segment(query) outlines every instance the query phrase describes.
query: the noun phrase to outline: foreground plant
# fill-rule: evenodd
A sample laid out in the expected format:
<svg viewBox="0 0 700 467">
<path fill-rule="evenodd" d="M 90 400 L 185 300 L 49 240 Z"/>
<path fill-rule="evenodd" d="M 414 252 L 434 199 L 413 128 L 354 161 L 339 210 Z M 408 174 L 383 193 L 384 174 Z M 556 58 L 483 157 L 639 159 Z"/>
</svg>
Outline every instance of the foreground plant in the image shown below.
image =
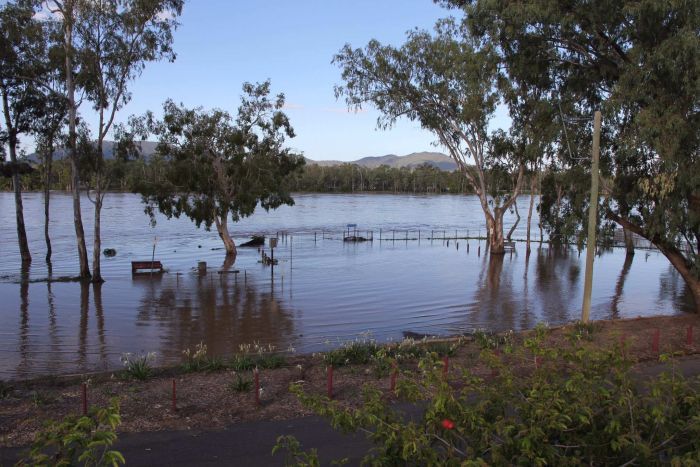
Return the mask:
<svg viewBox="0 0 700 467">
<path fill-rule="evenodd" d="M 25 458 L 18 462 L 16 466 L 70 466 L 74 465 L 95 466 L 117 466 L 126 462 L 123 456 L 119 451 L 109 449 L 117 439 L 116 429 L 121 423 L 119 412 L 119 403 L 117 399 L 113 399 L 110 405 L 104 408 L 93 408 L 88 416 L 70 416 L 60 422 L 54 421 L 47 421 L 42 431 L 38 433 Z"/>
<path fill-rule="evenodd" d="M 395 393 L 400 401 L 414 403 L 429 401 L 421 419 L 411 420 L 386 402 L 386 394 L 368 385 L 364 390 L 364 402 L 359 408 L 349 408 L 320 395 L 306 394 L 298 384 L 291 388 L 305 406 L 330 419 L 334 428 L 348 432 L 363 431 L 376 446 L 363 460 L 370 465 L 607 465 L 696 465 L 700 460 L 700 379 L 689 381 L 674 373 L 671 365 L 668 372 L 647 381 L 634 380 L 629 371 L 631 364 L 618 347 L 605 350 L 591 349 L 574 339 L 567 348 L 550 347 L 545 344 L 548 329 L 541 327 L 508 355 L 486 347 L 475 366 L 479 371 L 453 367 L 448 378 L 443 374 L 441 362 L 435 353 L 426 353 L 419 362 L 417 373 L 402 372 Z M 278 444 L 277 450 L 296 446 L 285 439 Z M 297 452 L 293 458 L 303 461 Z"/>
<path fill-rule="evenodd" d="M 156 357 L 156 352 L 148 352 L 150 353 L 134 355 L 130 353 L 121 354 L 121 360 L 125 368 L 125 372 L 130 378 L 143 381 L 147 379 L 151 376 L 153 368 L 152 367 L 152 363 Z"/>
</svg>

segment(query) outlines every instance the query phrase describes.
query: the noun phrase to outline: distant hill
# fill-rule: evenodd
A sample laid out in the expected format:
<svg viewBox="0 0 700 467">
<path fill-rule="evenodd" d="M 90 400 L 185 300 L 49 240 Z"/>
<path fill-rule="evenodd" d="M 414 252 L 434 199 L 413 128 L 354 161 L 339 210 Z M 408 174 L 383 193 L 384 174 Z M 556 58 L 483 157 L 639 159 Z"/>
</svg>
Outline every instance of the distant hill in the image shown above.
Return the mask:
<svg viewBox="0 0 700 467">
<path fill-rule="evenodd" d="M 149 141 L 142 141 L 138 143 L 141 148 L 142 156 L 147 159 L 153 154 L 155 153 L 157 142 Z M 103 149 L 104 155 L 106 160 L 112 159 L 114 155 L 114 149 L 115 141 L 103 141 Z M 65 148 L 59 148 L 54 153 L 54 160 L 59 160 L 64 158 L 67 154 Z M 27 160 L 35 163 L 39 161 L 39 157 L 37 153 L 32 153 L 27 156 Z"/>
<path fill-rule="evenodd" d="M 427 163 L 441 170 L 448 171 L 452 171 L 457 169 L 456 163 L 448 156 L 442 153 L 436 152 L 417 152 L 402 156 L 391 154 L 382 156 L 364 157 L 354 161 L 347 161 L 325 160 L 317 161 L 310 159 L 306 159 L 307 164 L 315 164 L 321 166 L 334 166 L 349 163 L 358 165 L 369 168 L 376 168 L 382 165 L 386 165 L 393 168 L 401 168 L 403 167 L 414 168 Z M 158 143 L 153 141 L 141 141 L 140 144 L 143 157 L 147 159 L 155 152 Z M 112 159 L 114 154 L 114 141 L 104 141 L 103 147 L 104 155 L 107 160 Z M 62 148 L 54 152 L 54 159 L 59 160 L 65 157 L 67 152 Z M 34 163 L 38 162 L 39 158 L 37 153 L 32 153 L 27 156 L 28 161 Z"/>
<path fill-rule="evenodd" d="M 320 166 L 328 166 L 341 165 L 346 163 L 355 164 L 369 168 L 375 168 L 384 165 L 394 168 L 408 167 L 413 168 L 421 165 L 427 163 L 445 171 L 454 171 L 457 167 L 456 163 L 448 156 L 442 153 L 436 152 L 418 152 L 402 156 L 391 154 L 383 156 L 366 157 L 353 161 L 346 162 L 330 160 L 318 161 L 307 159 L 307 164 L 316 164 Z"/>
</svg>

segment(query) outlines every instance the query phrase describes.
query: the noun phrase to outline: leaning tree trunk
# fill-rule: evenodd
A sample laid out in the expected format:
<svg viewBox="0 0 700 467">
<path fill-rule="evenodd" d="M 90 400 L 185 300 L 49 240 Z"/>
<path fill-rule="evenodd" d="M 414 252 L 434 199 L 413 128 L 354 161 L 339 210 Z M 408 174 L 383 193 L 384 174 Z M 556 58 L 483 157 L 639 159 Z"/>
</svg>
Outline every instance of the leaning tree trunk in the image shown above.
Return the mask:
<svg viewBox="0 0 700 467">
<path fill-rule="evenodd" d="M 534 203 L 535 177 L 532 176 L 530 186 L 530 200 L 528 213 L 527 224 L 527 231 L 526 250 L 526 254 L 529 255 L 531 250 L 531 221 Z"/>
<path fill-rule="evenodd" d="M 16 224 L 19 246 L 22 263 L 31 263 L 31 256 L 27 238 L 23 212 L 23 205 L 21 189 L 21 183 L 16 151 L 17 143 L 17 136 L 12 124 L 8 99 L 6 91 L 3 89 L 2 93 L 3 109 L 8 137 L 9 152 L 12 166 L 12 180 L 15 202 Z"/>
<path fill-rule="evenodd" d="M 623 229 L 623 233 L 626 251 L 626 255 L 629 256 L 633 256 L 635 253 L 635 247 L 634 242 L 633 233 L 628 230 L 624 228 Z"/>
<path fill-rule="evenodd" d="M 66 79 L 66 86 L 68 101 L 69 143 L 71 170 L 71 188 L 74 220 L 74 224 L 76 235 L 81 279 L 86 280 L 91 278 L 88 260 L 84 230 L 82 220 L 80 201 L 79 170 L 76 151 L 77 141 L 76 127 L 77 119 L 77 112 L 75 98 L 75 85 L 73 81 L 73 74 L 72 55 L 68 52 L 65 57 Z M 72 50 L 72 23 L 66 27 L 65 36 L 65 46 L 66 50 Z"/>
<path fill-rule="evenodd" d="M 520 215 L 518 210 L 517 201 L 513 204 L 516 216 L 516 221 L 511 227 L 508 232 L 507 236 L 507 240 L 511 242 L 512 235 L 517 227 L 521 219 Z"/>
<path fill-rule="evenodd" d="M 218 233 L 220 237 L 224 243 L 226 254 L 234 257 L 235 259 L 237 252 L 235 244 L 229 233 L 227 225 L 228 215 L 228 211 L 223 211 L 221 217 L 217 215 L 214 216 L 216 228 Z"/>
</svg>

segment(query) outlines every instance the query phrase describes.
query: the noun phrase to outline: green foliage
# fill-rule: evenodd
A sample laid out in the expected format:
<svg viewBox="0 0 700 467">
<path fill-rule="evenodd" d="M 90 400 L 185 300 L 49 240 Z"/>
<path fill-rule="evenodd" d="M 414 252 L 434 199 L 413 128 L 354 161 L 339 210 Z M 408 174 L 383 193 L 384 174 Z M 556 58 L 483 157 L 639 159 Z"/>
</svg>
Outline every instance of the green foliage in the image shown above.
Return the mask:
<svg viewBox="0 0 700 467">
<path fill-rule="evenodd" d="M 265 354 L 259 356 L 256 361 L 256 366 L 262 369 L 274 369 L 282 367 L 286 364 L 286 359 L 284 356 L 277 354 Z"/>
<path fill-rule="evenodd" d="M 440 357 L 448 356 L 451 357 L 455 355 L 457 347 L 457 345 L 452 343 L 444 342 L 429 342 L 424 345 L 425 352 L 437 354 Z"/>
<path fill-rule="evenodd" d="M 576 321 L 571 328 L 570 332 L 567 334 L 567 338 L 571 340 L 578 341 L 582 340 L 593 341 L 593 335 L 596 331 L 596 327 L 595 323 L 591 322 L 585 323 L 581 321 Z"/>
<path fill-rule="evenodd" d="M 37 407 L 41 407 L 51 403 L 55 401 L 55 397 L 54 397 L 49 393 L 41 391 L 35 390 L 31 392 L 31 396 L 33 404 Z"/>
<path fill-rule="evenodd" d="M 323 355 L 324 361 L 329 365 L 336 367 L 355 364 L 368 364 L 374 355 L 380 350 L 380 346 L 375 342 L 371 340 L 356 340 L 328 352 Z"/>
<path fill-rule="evenodd" d="M 601 167 L 604 176 L 602 216 L 652 242 L 667 256 L 689 285 L 697 304 L 700 308 L 700 157 L 700 120 L 697 115 L 700 90 L 700 3 L 692 1 L 623 0 L 614 2 L 519 0 L 492 1 L 482 0 L 442 0 L 443 4 L 464 12 L 462 27 L 497 50 L 509 81 L 554 97 L 562 108 L 560 120 L 578 116 L 578 121 L 565 123 L 569 130 L 556 145 L 556 158 L 549 161 L 551 174 L 543 189 L 542 219 L 553 235 L 582 239 L 588 202 L 584 194 L 590 184 L 590 165 L 581 161 L 589 156 L 591 148 L 591 116 L 596 109 L 603 112 Z"/>
<path fill-rule="evenodd" d="M 473 333 L 474 340 L 482 350 L 491 349 L 502 349 L 506 352 L 512 351 L 514 343 L 515 335 L 513 331 L 511 330 L 505 333 L 500 334 L 492 333 L 479 329 Z"/>
<path fill-rule="evenodd" d="M 416 167 L 405 167 L 397 168 L 384 165 L 372 168 L 349 163 L 332 166 L 320 166 L 310 162 L 304 168 L 288 178 L 286 182 L 290 191 L 297 192 L 387 192 L 434 193 L 465 193 L 473 191 L 464 175 L 459 171 L 450 171 L 442 170 L 430 164 L 426 163 Z"/>
<path fill-rule="evenodd" d="M 40 465 L 65 466 L 79 465 L 92 466 L 117 466 L 125 463 L 125 459 L 119 451 L 109 449 L 117 439 L 116 429 L 121 422 L 119 411 L 119 404 L 117 399 L 113 399 L 110 405 L 104 408 L 93 407 L 89 416 L 69 416 L 60 422 L 50 421 L 46 422 L 42 431 L 37 434 L 25 458 L 18 462 L 17 466 L 36 466 Z"/>
<path fill-rule="evenodd" d="M 275 455 L 278 451 L 282 450 L 286 451 L 285 466 L 310 467 L 320 467 L 320 463 L 316 449 L 312 449 L 307 452 L 307 451 L 302 450 L 301 445 L 295 437 L 290 435 L 279 436 L 275 445 L 272 450 L 272 455 Z"/>
<path fill-rule="evenodd" d="M 547 345 L 548 328 L 541 326 L 508 356 L 499 357 L 489 348 L 482 352 L 480 361 L 497 372 L 486 378 L 467 369 L 452 370 L 449 384 L 444 378 L 439 360 L 435 354 L 427 354 L 420 360 L 417 374 L 404 373 L 397 386 L 397 395 L 406 402 L 428 401 L 423 417 L 418 420 L 407 418 L 386 402 L 383 392 L 370 386 L 365 387 L 363 405 L 352 409 L 323 396 L 306 394 L 300 386 L 291 386 L 303 405 L 328 418 L 336 430 L 365 432 L 374 445 L 364 461 L 372 465 L 605 465 L 631 463 L 642 465 L 691 465 L 700 461 L 700 380 L 687 381 L 672 370 L 642 383 L 630 373 L 631 364 L 617 348 L 602 350 L 586 348 L 577 341 L 565 347 Z M 298 445 L 285 440 L 277 446 L 289 446 L 296 459 L 301 459 Z M 533 356 L 539 356 L 539 364 L 534 365 Z"/>
<path fill-rule="evenodd" d="M 235 222 L 252 214 L 259 204 L 265 210 L 274 209 L 284 204 L 291 205 L 294 201 L 282 185 L 285 177 L 303 165 L 304 159 L 284 146 L 285 138 L 295 136 L 288 118 L 282 110 L 284 103 L 284 95 L 270 96 L 270 81 L 259 84 L 244 83 L 243 94 L 236 119 L 223 110 L 206 111 L 200 108 L 188 109 L 170 100 L 163 105 L 163 120 L 156 120 L 152 114 L 139 119 L 133 119 L 131 132 L 144 138 L 151 133 L 159 138 L 157 153 L 152 159 L 153 177 L 136 188 L 143 195 L 147 213 L 152 215 L 157 210 L 169 217 L 185 215 L 199 227 L 203 224 L 208 230 L 215 223 L 229 254 L 235 251 L 226 227 L 229 217 Z"/>
<path fill-rule="evenodd" d="M 125 368 L 125 372 L 128 377 L 133 379 L 142 381 L 148 379 L 151 375 L 153 370 L 152 363 L 155 359 L 155 352 L 148 352 L 150 353 L 134 355 L 130 353 L 126 353 L 121 356 L 121 360 Z"/>
<path fill-rule="evenodd" d="M 0 380 L 0 400 L 8 398 L 11 394 L 13 390 L 13 387 L 9 384 L 4 381 Z"/>
<path fill-rule="evenodd" d="M 256 367 L 256 363 L 250 356 L 243 354 L 237 354 L 231 359 L 230 366 L 235 372 L 250 370 Z"/>
<path fill-rule="evenodd" d="M 229 385 L 229 389 L 235 392 L 247 392 L 251 389 L 252 385 L 252 380 L 244 379 L 237 373 L 234 374 L 235 378 Z"/>
</svg>

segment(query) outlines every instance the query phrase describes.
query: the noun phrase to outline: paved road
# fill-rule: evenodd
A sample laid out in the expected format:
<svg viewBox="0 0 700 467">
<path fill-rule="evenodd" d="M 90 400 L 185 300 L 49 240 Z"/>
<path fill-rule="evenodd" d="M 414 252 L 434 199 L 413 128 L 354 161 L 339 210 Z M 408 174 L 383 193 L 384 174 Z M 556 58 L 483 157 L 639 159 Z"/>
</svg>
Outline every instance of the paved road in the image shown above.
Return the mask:
<svg viewBox="0 0 700 467">
<path fill-rule="evenodd" d="M 128 466 L 245 466 L 256 467 L 284 465 L 284 456 L 281 452 L 272 457 L 271 451 L 279 435 L 293 434 L 305 447 L 317 449 L 321 460 L 326 464 L 332 460 L 347 457 L 350 465 L 358 465 L 360 460 L 371 446 L 363 435 L 347 435 L 334 431 L 325 419 L 318 417 L 307 417 L 285 421 L 266 421 L 238 423 L 220 431 L 174 431 L 122 434 L 115 448 L 124 454 Z M 687 377 L 700 375 L 700 355 L 678 359 L 678 369 Z M 639 374 L 641 379 L 656 375 L 668 367 L 664 364 L 652 363 L 637 367 L 633 371 Z M 10 449 L 0 449 L 0 466 L 12 466 L 22 450 L 16 448 Z M 410 412 L 409 417 L 415 417 L 421 409 L 402 406 L 401 409 Z"/>
<path fill-rule="evenodd" d="M 333 430 L 325 419 L 318 417 L 307 417 L 286 421 L 266 421 L 237 423 L 224 430 L 214 431 L 171 431 L 140 433 L 129 433 L 121 435 L 115 448 L 124 454 L 128 466 L 247 466 L 256 467 L 284 465 L 284 454 L 280 452 L 272 457 L 271 452 L 278 436 L 288 434 L 294 435 L 305 447 L 313 447 L 317 449 L 321 459 L 325 462 L 346 457 L 350 459 L 350 465 L 357 465 L 370 446 L 369 442 L 362 435 L 344 435 Z M 0 449 L 0 466 L 12 466 L 21 454 L 21 449 Z"/>
</svg>

